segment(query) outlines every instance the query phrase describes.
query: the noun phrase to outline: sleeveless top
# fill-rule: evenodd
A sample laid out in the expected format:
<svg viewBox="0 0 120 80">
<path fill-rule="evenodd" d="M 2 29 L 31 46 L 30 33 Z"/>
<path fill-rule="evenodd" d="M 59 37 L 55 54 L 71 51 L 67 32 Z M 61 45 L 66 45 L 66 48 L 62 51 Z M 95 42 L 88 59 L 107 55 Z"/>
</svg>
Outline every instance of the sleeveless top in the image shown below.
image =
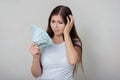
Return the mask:
<svg viewBox="0 0 120 80">
<path fill-rule="evenodd" d="M 40 75 L 40 80 L 74 80 L 73 77 L 73 72 L 74 66 L 70 65 L 68 62 L 66 53 L 66 49 L 65 42 L 64 42 L 60 44 L 53 44 L 49 46 L 42 48 L 41 49 L 41 62 L 43 70 L 41 76 Z"/>
</svg>

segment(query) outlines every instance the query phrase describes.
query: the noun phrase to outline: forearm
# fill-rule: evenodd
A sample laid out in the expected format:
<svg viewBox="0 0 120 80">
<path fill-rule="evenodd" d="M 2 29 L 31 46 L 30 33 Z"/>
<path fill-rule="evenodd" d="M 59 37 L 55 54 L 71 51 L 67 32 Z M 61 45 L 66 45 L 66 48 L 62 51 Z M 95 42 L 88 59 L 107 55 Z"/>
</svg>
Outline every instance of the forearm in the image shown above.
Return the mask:
<svg viewBox="0 0 120 80">
<path fill-rule="evenodd" d="M 79 57 L 78 52 L 75 48 L 73 44 L 69 34 L 64 34 L 65 44 L 66 42 L 66 48 L 67 58 L 69 63 L 74 66 L 78 61 Z"/>
<path fill-rule="evenodd" d="M 31 69 L 32 75 L 37 78 L 38 77 L 40 76 L 42 71 L 41 70 L 40 62 L 39 59 L 34 59 L 33 57 L 33 61 Z"/>
</svg>

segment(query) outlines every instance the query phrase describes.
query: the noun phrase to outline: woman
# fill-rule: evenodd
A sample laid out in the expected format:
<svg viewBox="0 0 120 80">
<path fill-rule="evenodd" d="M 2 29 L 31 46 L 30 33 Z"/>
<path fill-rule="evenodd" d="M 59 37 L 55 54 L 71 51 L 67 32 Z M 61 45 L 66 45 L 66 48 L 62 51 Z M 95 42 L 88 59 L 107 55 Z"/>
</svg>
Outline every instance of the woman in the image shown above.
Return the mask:
<svg viewBox="0 0 120 80">
<path fill-rule="evenodd" d="M 31 71 L 34 77 L 36 77 L 36 78 L 40 76 L 40 80 L 74 80 L 73 77 L 74 70 L 77 64 L 82 62 L 82 44 L 80 38 L 79 38 L 75 29 L 74 21 L 71 10 L 66 6 L 60 5 L 53 9 L 53 10 L 50 15 L 48 22 L 48 25 L 47 32 L 51 38 L 53 42 L 53 44 L 51 45 L 40 49 L 35 42 L 31 46 L 30 51 L 33 57 L 33 61 L 31 69 Z"/>
</svg>

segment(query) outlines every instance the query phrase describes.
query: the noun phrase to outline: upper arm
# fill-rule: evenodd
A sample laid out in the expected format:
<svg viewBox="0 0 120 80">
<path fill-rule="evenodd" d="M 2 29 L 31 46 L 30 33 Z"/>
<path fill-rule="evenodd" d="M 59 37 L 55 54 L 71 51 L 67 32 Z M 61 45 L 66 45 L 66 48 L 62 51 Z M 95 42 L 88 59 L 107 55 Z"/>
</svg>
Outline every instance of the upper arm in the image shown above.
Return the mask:
<svg viewBox="0 0 120 80">
<path fill-rule="evenodd" d="M 80 47 L 79 46 L 75 46 L 76 51 L 77 51 L 78 56 L 77 59 L 78 57 L 78 62 L 81 62 L 82 56 L 82 51 Z"/>
<path fill-rule="evenodd" d="M 82 54 L 82 44 L 79 39 L 74 39 L 74 46 L 78 54 L 78 62 L 80 62 L 81 64 Z"/>
</svg>

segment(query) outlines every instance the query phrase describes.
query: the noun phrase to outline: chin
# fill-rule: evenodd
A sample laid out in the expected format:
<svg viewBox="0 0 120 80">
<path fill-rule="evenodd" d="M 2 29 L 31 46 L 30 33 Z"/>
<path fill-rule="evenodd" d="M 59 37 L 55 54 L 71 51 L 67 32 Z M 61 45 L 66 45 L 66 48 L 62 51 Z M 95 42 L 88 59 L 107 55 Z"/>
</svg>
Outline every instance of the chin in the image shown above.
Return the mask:
<svg viewBox="0 0 120 80">
<path fill-rule="evenodd" d="M 62 36 L 64 34 L 60 34 L 56 33 L 53 35 L 58 36 Z"/>
</svg>

